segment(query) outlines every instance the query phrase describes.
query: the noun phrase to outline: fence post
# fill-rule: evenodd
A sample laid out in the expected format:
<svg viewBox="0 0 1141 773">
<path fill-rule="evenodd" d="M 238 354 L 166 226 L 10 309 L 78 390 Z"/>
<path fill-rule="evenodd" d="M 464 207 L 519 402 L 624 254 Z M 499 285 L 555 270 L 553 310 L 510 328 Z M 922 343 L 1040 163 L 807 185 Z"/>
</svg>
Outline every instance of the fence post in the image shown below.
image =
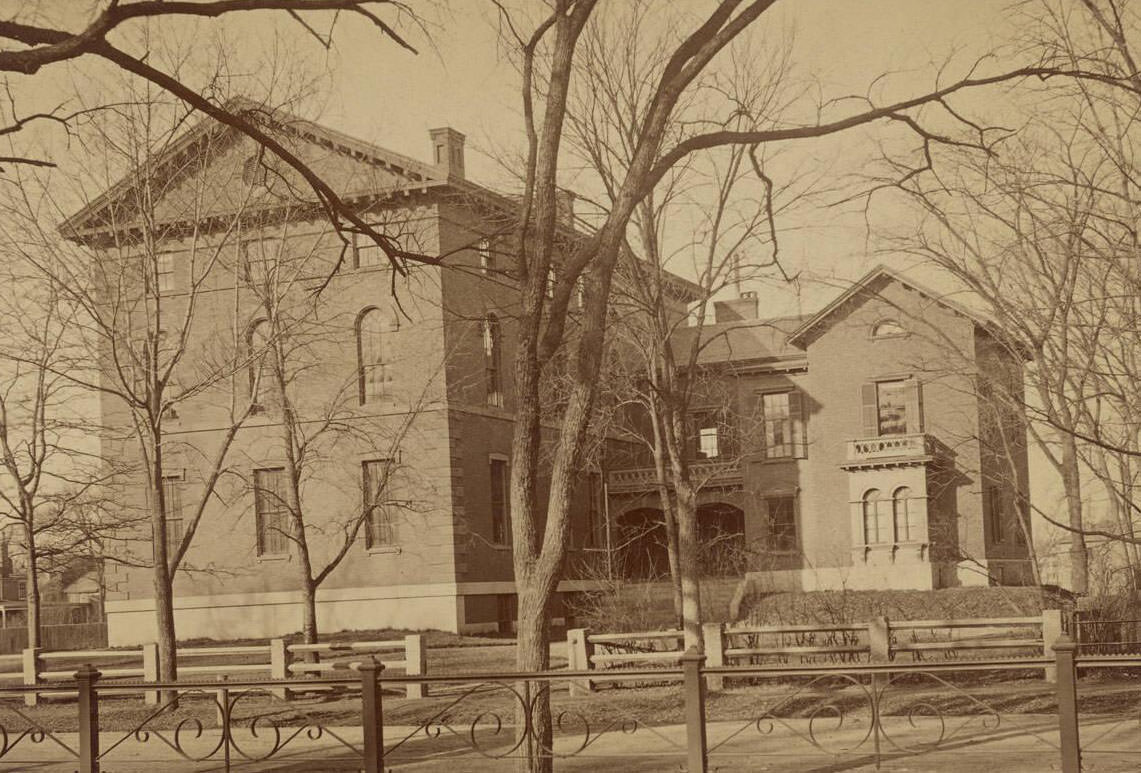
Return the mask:
<svg viewBox="0 0 1141 773">
<path fill-rule="evenodd" d="M 720 667 L 726 665 L 725 651 L 726 645 L 724 625 L 720 623 L 705 623 L 703 627 L 704 652 L 706 657 L 706 667 Z M 723 690 L 725 677 L 718 674 L 707 676 L 707 689 L 718 691 Z"/>
<path fill-rule="evenodd" d="M 143 681 L 152 683 L 158 681 L 158 657 L 157 642 L 148 642 L 141 645 L 142 657 Z M 157 705 L 159 701 L 159 692 L 155 690 L 146 690 L 144 694 L 144 704 L 149 705 Z"/>
<path fill-rule="evenodd" d="M 362 724 L 364 748 L 363 760 L 365 773 L 384 773 L 383 716 L 379 677 L 385 667 L 372 656 L 362 663 L 359 668 L 361 683 L 362 707 Z"/>
<path fill-rule="evenodd" d="M 886 617 L 881 616 L 872 618 L 868 623 L 869 660 L 873 662 L 886 662 L 890 660 L 891 654 L 890 623 Z"/>
<path fill-rule="evenodd" d="M 98 773 L 100 767 L 98 697 L 95 691 L 95 684 L 102 674 L 90 664 L 85 664 L 74 675 L 78 687 L 79 737 L 79 773 Z"/>
<path fill-rule="evenodd" d="M 593 654 L 593 647 L 589 641 L 589 629 L 567 629 L 567 648 L 568 670 L 575 671 L 588 671 L 592 669 L 591 658 Z M 569 686 L 570 695 L 580 695 L 591 692 L 593 688 L 593 683 L 590 679 L 572 681 Z"/>
<path fill-rule="evenodd" d="M 23 685 L 28 686 L 36 686 L 39 682 L 39 674 L 42 664 L 39 656 L 40 648 L 27 648 L 22 651 L 22 665 Z M 38 692 L 28 692 L 24 694 L 25 706 L 35 706 L 38 702 Z"/>
<path fill-rule="evenodd" d="M 683 692 L 686 722 L 687 762 L 686 773 L 707 773 L 707 759 L 705 713 L 705 682 L 701 669 L 707 658 L 693 646 L 680 657 L 683 673 Z"/>
<path fill-rule="evenodd" d="M 405 637 L 405 675 L 424 675 L 427 671 L 426 653 L 423 643 L 423 637 L 419 634 L 410 634 Z M 427 685 L 422 682 L 406 682 L 406 697 L 417 699 L 425 697 L 427 693 Z"/>
<path fill-rule="evenodd" d="M 1064 634 L 1052 645 L 1055 656 L 1056 682 L 1061 754 L 1061 773 L 1081 773 L 1081 758 L 1077 707 L 1075 654 L 1076 646 L 1070 638 Z"/>
<path fill-rule="evenodd" d="M 290 677 L 288 666 L 289 662 L 289 656 L 284 639 L 271 639 L 269 646 L 270 662 L 270 677 L 274 680 L 284 680 Z M 290 694 L 287 688 L 272 688 L 271 692 L 274 696 L 282 700 L 289 700 Z"/>
<path fill-rule="evenodd" d="M 1042 611 L 1042 629 L 1043 655 L 1048 658 L 1056 643 L 1063 634 L 1061 610 L 1057 609 L 1047 609 Z M 1057 670 L 1055 666 L 1047 666 L 1044 670 L 1044 677 L 1047 682 L 1056 682 L 1057 676 Z"/>
</svg>

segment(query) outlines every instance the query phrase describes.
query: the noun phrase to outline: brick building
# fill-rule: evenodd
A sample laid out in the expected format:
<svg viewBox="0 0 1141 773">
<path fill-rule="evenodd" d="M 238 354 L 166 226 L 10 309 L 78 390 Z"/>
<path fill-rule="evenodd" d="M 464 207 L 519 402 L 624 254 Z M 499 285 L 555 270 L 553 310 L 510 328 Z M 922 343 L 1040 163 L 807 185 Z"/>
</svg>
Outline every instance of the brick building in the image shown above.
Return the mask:
<svg viewBox="0 0 1141 773">
<path fill-rule="evenodd" d="M 429 133 L 434 163 L 425 163 L 358 141 L 310 122 L 293 119 L 276 124 L 280 137 L 367 218 L 417 252 L 447 257 L 440 265 L 410 264 L 407 276 L 395 275 L 375 245 L 360 243 L 345 250 L 316 207 L 299 205 L 288 173 L 265 161 L 247 139 L 205 123 L 163 153 L 155 165 L 167 178 L 152 217 L 161 227 L 152 288 L 167 331 L 178 331 L 192 303 L 181 379 L 189 384 L 196 370 L 231 362 L 230 371 L 195 388 L 164 417 L 163 453 L 168 545 L 184 533 L 238 407 L 250 409 L 230 448 L 216 494 L 208 499 L 174 587 L 178 637 L 278 635 L 300 628 L 298 557 L 284 529 L 282 410 L 265 386 L 265 287 L 281 290 L 273 300 L 297 321 L 283 338 L 298 361 L 287 390 L 300 425 L 339 428 L 327 443 L 314 438 L 301 489 L 317 566 L 348 546 L 316 594 L 322 630 L 394 627 L 474 631 L 509 627 L 514 604 L 507 488 L 512 428 L 512 309 L 516 299 L 506 242 L 514 202 L 464 178 L 464 136 L 449 127 Z M 874 272 L 818 314 L 805 320 L 758 321 L 755 297 L 721 303 L 700 365 L 715 386 L 694 420 L 694 452 L 708 476 L 700 515 L 709 538 L 739 547 L 731 573 L 758 572 L 778 587 L 928 587 L 1023 579 L 1027 550 L 1014 521 L 1011 491 L 1025 491 L 1025 445 L 1007 477 L 980 447 L 980 404 L 971 385 L 975 368 L 1020 372 L 981 321 L 883 270 Z M 584 471 L 573 511 L 571 566 L 592 554 L 622 554 L 633 574 L 654 574 L 654 506 L 647 473 L 616 440 L 603 467 Z M 130 264 L 136 219 L 129 177 L 67 221 L 63 232 L 109 263 Z M 111 645 L 154 640 L 153 589 L 148 568 L 108 567 L 106 609 Z M 131 420 L 115 399 L 103 399 L 104 452 L 128 459 L 138 455 L 125 431 Z M 920 368 L 925 360 L 946 360 L 929 329 L 970 357 L 952 374 Z M 142 485 L 127 485 L 123 507 L 146 504 Z M 679 314 L 698 288 L 678 279 Z M 342 527 L 363 512 L 363 526 L 345 543 Z M 594 588 L 587 580 L 566 579 L 561 594 Z M 122 367 L 123 353 L 104 352 L 104 361 Z M 134 549 L 146 551 L 147 534 L 139 531 Z"/>
<path fill-rule="evenodd" d="M 928 589 L 960 585 L 1017 584 L 1031 582 L 1025 505 L 1028 480 L 1025 434 L 1004 406 L 1017 402 L 990 398 L 1001 384 L 1005 395 L 1020 394 L 1022 358 L 1011 354 L 984 319 L 887 269 L 877 267 L 813 316 L 760 320 L 755 295 L 715 304 L 715 320 L 702 329 L 698 396 L 691 409 L 696 476 L 702 483 L 698 521 L 707 542 L 724 546 L 712 556 L 711 572 L 747 572 L 755 587 L 766 590 L 863 589 Z M 618 562 L 643 576 L 658 573 L 666 566 L 665 546 L 652 527 L 660 518 L 651 468 L 611 471 L 609 488 L 612 523 L 628 555 Z M 681 331 L 681 347 L 696 328 Z"/>
</svg>

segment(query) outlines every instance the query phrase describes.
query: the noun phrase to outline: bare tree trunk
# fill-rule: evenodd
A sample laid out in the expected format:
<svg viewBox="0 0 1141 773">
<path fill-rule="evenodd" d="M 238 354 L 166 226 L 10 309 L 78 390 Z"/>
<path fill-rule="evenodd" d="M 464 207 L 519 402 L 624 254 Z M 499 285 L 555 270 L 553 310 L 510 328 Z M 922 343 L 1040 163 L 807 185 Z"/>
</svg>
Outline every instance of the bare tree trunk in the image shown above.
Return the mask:
<svg viewBox="0 0 1141 773">
<path fill-rule="evenodd" d="M 683 598 L 678 550 L 676 498 L 671 492 L 668 480 L 666 451 L 658 418 L 654 416 L 653 421 L 653 453 L 655 472 L 663 515 L 664 527 L 667 538 L 667 553 L 673 599 L 675 625 L 679 628 L 684 626 Z"/>
<path fill-rule="evenodd" d="M 518 596 L 516 667 L 521 672 L 543 671 L 549 668 L 549 645 L 547 623 L 551 592 L 544 589 L 542 582 L 526 582 L 519 585 Z M 527 753 L 519 762 L 516 769 L 522 773 L 552 773 L 553 761 L 549 752 L 553 743 L 553 732 L 549 702 L 549 689 L 547 683 L 537 681 L 519 684 L 517 688 L 522 699 L 530 702 L 525 707 L 527 718 L 523 718 L 523 711 L 517 712 L 517 721 L 522 719 L 531 723 L 530 732 L 524 740 Z M 524 733 L 524 726 L 521 722 L 519 732 Z"/>
<path fill-rule="evenodd" d="M 696 517 L 696 492 L 686 475 L 686 480 L 677 483 L 677 517 L 679 573 L 682 599 L 684 645 L 687 650 L 694 647 L 703 652 L 702 617 L 699 571 L 699 544 Z M 675 481 L 678 476 L 675 469 Z"/>
<path fill-rule="evenodd" d="M 1080 595 L 1088 594 L 1089 586 L 1088 555 L 1084 533 L 1079 462 L 1076 441 L 1072 434 L 1063 432 L 1061 436 L 1061 457 L 1062 477 L 1066 500 L 1070 540 L 1071 590 Z"/>
<path fill-rule="evenodd" d="M 24 529 L 24 535 L 26 547 L 26 611 L 27 647 L 32 649 L 42 647 L 41 634 L 41 600 L 38 579 L 38 553 L 35 540 L 35 535 L 30 525 L 25 522 Z"/>
</svg>

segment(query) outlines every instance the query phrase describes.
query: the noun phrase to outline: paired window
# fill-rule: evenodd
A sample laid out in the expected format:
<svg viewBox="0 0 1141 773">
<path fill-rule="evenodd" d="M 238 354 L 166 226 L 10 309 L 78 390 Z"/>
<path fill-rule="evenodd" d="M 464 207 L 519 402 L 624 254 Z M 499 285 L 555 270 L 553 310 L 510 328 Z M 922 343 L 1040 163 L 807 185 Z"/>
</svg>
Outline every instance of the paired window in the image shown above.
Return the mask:
<svg viewBox="0 0 1141 773">
<path fill-rule="evenodd" d="M 491 523 L 491 538 L 493 543 L 503 545 L 509 544 L 510 539 L 509 516 L 509 482 L 507 460 L 499 458 L 490 458 L 490 501 Z"/>
<path fill-rule="evenodd" d="M 911 490 L 907 487 L 901 487 L 895 490 L 890 499 L 884 497 L 879 489 L 872 489 L 865 493 L 862 503 L 862 512 L 864 539 L 864 545 L 880 545 L 918 541 L 922 538 L 917 520 L 917 513 L 911 498 Z"/>
<path fill-rule="evenodd" d="M 390 344 L 392 335 L 399 330 L 399 321 L 394 313 L 386 313 L 374 307 L 362 312 L 357 321 L 358 386 L 359 400 L 362 405 L 380 399 L 384 396 L 392 377 L 392 370 L 390 366 Z"/>
<path fill-rule="evenodd" d="M 288 554 L 289 542 L 289 514 L 286 473 L 283 468 L 254 469 L 255 514 L 257 546 L 258 556 Z"/>
<path fill-rule="evenodd" d="M 795 390 L 790 392 L 766 393 L 761 395 L 761 408 L 765 458 L 771 459 L 788 458 L 804 458 L 806 454 L 806 423 L 804 419 L 803 395 Z"/>
<path fill-rule="evenodd" d="M 796 499 L 793 495 L 771 497 L 766 500 L 771 538 L 771 546 L 774 550 L 783 551 L 795 551 L 798 547 L 798 541 L 796 515 Z"/>
<path fill-rule="evenodd" d="M 486 401 L 487 405 L 495 407 L 503 407 L 504 403 L 502 379 L 502 333 L 499 319 L 493 314 L 488 314 L 484 320 L 482 326 L 483 345 L 485 358 L 485 373 Z"/>
<path fill-rule="evenodd" d="M 390 467 L 390 460 L 369 460 L 362 462 L 362 490 L 364 514 L 365 538 L 366 547 L 372 549 L 396 544 L 395 527 L 390 509 L 386 503 L 387 478 Z"/>
<path fill-rule="evenodd" d="M 915 378 L 906 378 L 880 381 L 863 385 L 861 389 L 862 414 L 865 437 L 872 437 L 921 433 L 923 429 L 922 407 L 920 385 Z"/>
<path fill-rule="evenodd" d="M 184 477 L 182 473 L 163 475 L 164 520 L 165 526 L 167 556 L 171 556 L 181 543 L 184 535 L 183 485 Z"/>
</svg>

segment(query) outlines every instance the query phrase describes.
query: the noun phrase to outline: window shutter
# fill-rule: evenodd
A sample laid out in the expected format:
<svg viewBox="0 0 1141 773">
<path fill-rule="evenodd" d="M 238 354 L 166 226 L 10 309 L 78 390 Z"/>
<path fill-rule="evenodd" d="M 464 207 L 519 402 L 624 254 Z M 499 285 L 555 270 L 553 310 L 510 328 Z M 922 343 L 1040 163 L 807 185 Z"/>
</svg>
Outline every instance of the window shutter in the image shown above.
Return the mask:
<svg viewBox="0 0 1141 773">
<path fill-rule="evenodd" d="M 906 394 L 906 406 L 907 432 L 910 434 L 923 433 L 921 386 L 917 379 L 913 379 L 908 382 Z"/>
<path fill-rule="evenodd" d="M 798 458 L 807 458 L 806 445 L 807 441 L 806 432 L 806 419 L 803 407 L 803 396 L 801 392 L 794 390 L 788 393 L 789 420 L 793 457 Z"/>
<path fill-rule="evenodd" d="M 861 386 L 862 417 L 863 429 L 863 437 L 868 438 L 878 436 L 878 417 L 877 392 L 875 383 L 866 383 Z"/>
</svg>

